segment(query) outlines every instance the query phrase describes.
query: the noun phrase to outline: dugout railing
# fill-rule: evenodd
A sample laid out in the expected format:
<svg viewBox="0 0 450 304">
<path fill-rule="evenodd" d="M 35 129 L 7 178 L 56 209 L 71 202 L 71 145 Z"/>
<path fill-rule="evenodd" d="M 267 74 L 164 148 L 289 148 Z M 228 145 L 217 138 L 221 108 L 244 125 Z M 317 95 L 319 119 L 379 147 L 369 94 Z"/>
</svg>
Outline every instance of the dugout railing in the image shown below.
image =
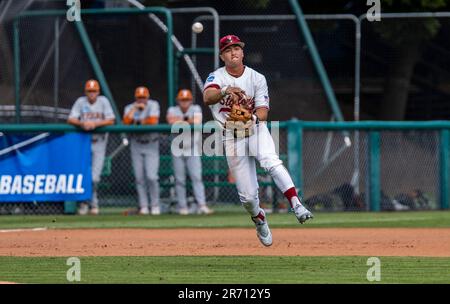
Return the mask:
<svg viewBox="0 0 450 304">
<path fill-rule="evenodd" d="M 373 211 L 449 209 L 450 153 L 450 121 L 404 122 L 371 121 L 357 122 L 311 122 L 292 120 L 269 125 L 279 127 L 279 138 L 278 149 L 280 154 L 306 204 L 316 211 Z M 156 126 L 129 126 L 117 125 L 100 128 L 94 132 L 109 132 L 110 136 L 100 190 L 100 205 L 113 207 L 136 206 L 136 193 L 128 146 L 123 145 L 123 139 L 120 134 L 155 132 L 160 133 L 160 182 L 162 201 L 173 203 L 173 184 L 170 149 L 170 125 L 161 124 Z M 208 156 L 202 155 L 204 183 L 207 189 L 207 198 L 210 203 L 239 203 L 234 184 L 229 180 L 227 164 L 224 156 Z M 17 124 L 0 126 L 1 134 L 24 134 L 45 132 L 56 133 L 81 131 L 75 127 L 63 124 Z M 260 195 L 266 196 L 262 201 L 271 203 L 273 207 L 284 201 L 283 195 L 276 188 L 270 176 L 258 167 L 258 177 L 260 185 Z M 350 135 L 350 141 L 346 140 L 346 134 Z M 409 196 L 413 192 L 416 196 Z M 403 204 L 403 208 L 396 208 Z"/>
</svg>

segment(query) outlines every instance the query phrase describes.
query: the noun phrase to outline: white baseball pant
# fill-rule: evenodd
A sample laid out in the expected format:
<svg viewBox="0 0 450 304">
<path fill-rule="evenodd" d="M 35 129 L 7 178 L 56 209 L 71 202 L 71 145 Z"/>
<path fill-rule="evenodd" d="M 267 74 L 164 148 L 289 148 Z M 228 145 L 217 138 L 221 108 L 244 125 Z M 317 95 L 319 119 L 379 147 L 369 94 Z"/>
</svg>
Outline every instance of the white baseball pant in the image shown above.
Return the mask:
<svg viewBox="0 0 450 304">
<path fill-rule="evenodd" d="M 254 134 L 247 138 L 243 138 L 235 139 L 231 131 L 227 129 L 223 139 L 227 160 L 230 170 L 236 181 L 236 185 L 240 201 L 252 217 L 258 216 L 260 211 L 258 190 L 259 186 L 257 181 L 256 164 L 255 160 L 257 160 L 262 168 L 271 175 L 277 187 L 284 193 L 289 189 L 294 187 L 293 181 L 276 152 L 275 145 L 265 122 L 261 122 L 257 125 L 253 126 L 254 130 Z"/>
<path fill-rule="evenodd" d="M 192 183 L 192 185 L 194 196 L 199 206 L 206 206 L 205 191 L 204 185 L 202 179 L 202 169 L 201 158 L 198 156 L 173 156 L 172 158 L 175 181 L 175 186 L 178 203 L 178 207 L 181 209 L 187 207 L 186 190 L 186 168 Z"/>
<path fill-rule="evenodd" d="M 98 184 L 101 179 L 101 174 L 103 169 L 105 157 L 108 138 L 107 134 L 102 138 L 96 139 L 96 141 L 91 143 L 92 161 L 92 198 L 90 204 L 91 208 L 99 208 L 99 203 L 97 190 Z"/>
<path fill-rule="evenodd" d="M 131 158 L 134 171 L 136 188 L 138 196 L 139 207 L 143 208 L 149 206 L 148 197 L 148 193 L 149 191 L 151 202 L 151 206 L 152 208 L 160 206 L 160 193 L 159 176 L 158 174 L 160 161 L 159 148 L 159 141 L 151 141 L 148 143 L 142 144 L 133 139 L 131 142 Z M 147 191 L 147 183 L 148 185 L 148 192 Z"/>
</svg>

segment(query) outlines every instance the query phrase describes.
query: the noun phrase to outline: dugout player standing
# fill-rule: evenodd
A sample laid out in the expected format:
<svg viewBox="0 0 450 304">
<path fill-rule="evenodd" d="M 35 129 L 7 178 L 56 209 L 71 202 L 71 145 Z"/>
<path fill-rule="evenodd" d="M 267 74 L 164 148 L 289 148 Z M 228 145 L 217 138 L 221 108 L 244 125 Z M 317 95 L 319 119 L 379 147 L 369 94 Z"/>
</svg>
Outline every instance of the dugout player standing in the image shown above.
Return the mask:
<svg viewBox="0 0 450 304">
<path fill-rule="evenodd" d="M 193 131 L 200 132 L 199 136 L 192 136 L 189 140 L 184 141 L 183 152 L 181 156 L 172 155 L 172 160 L 175 179 L 175 186 L 178 203 L 178 213 L 187 216 L 188 212 L 186 196 L 186 169 L 192 182 L 194 196 L 198 205 L 198 214 L 210 214 L 213 212 L 206 204 L 205 190 L 202 178 L 202 167 L 199 148 L 201 150 L 201 131 Z M 178 93 L 176 98 L 178 105 L 169 107 L 166 118 L 168 123 L 173 124 L 181 122 L 186 122 L 192 125 L 202 123 L 202 111 L 200 105 L 193 105 L 193 97 L 191 91 L 186 89 L 181 89 Z M 190 141 L 191 146 L 187 145 Z"/>
<path fill-rule="evenodd" d="M 150 213 L 153 215 L 160 215 L 160 189 L 158 172 L 160 159 L 159 150 L 159 134 L 154 132 L 147 133 L 138 133 L 130 135 L 130 144 L 132 164 L 134 169 L 136 187 L 138 195 L 139 209 L 139 214 L 146 215 Z M 159 123 L 160 111 L 159 102 L 150 98 L 150 93 L 147 87 L 142 86 L 135 89 L 135 101 L 125 107 L 123 119 L 123 123 L 129 125 L 155 125 Z M 151 211 L 149 210 L 148 193 L 149 191 L 151 202 Z"/>
<path fill-rule="evenodd" d="M 115 116 L 109 100 L 104 96 L 100 95 L 100 88 L 99 83 L 95 80 L 91 79 L 86 82 L 85 87 L 85 92 L 86 96 L 79 97 L 74 104 L 69 115 L 67 123 L 80 127 L 87 132 L 103 126 L 112 125 L 115 123 Z M 99 214 L 99 208 L 97 192 L 97 186 L 100 180 L 104 162 L 108 137 L 108 133 L 94 133 L 92 137 L 91 152 L 92 150 L 92 172 L 93 190 L 91 202 L 81 203 L 79 207 L 78 213 L 82 215 L 89 213 L 95 215 Z"/>
<path fill-rule="evenodd" d="M 259 206 L 258 187 L 255 159 L 259 162 L 260 166 L 270 174 L 278 188 L 284 193 L 294 211 L 298 220 L 301 224 L 314 216 L 301 203 L 291 177 L 276 152 L 274 143 L 266 123 L 269 109 L 269 100 L 268 89 L 265 77 L 249 67 L 243 64 L 244 53 L 243 49 L 245 45 L 236 35 L 228 35 L 221 38 L 219 43 L 220 51 L 220 57 L 225 66 L 218 69 L 209 75 L 205 83 L 203 95 L 204 103 L 210 107 L 214 118 L 223 129 L 223 141 L 228 164 L 232 174 L 236 180 L 236 185 L 240 200 L 244 207 L 250 214 L 252 219 L 256 226 L 257 236 L 263 245 L 268 246 L 272 245 L 272 237 L 264 210 Z M 240 103 L 251 112 L 251 117 L 246 126 L 245 132 L 235 133 L 236 129 L 226 127 L 234 110 L 233 102 L 236 100 L 235 96 L 244 93 L 247 97 Z M 243 147 L 249 151 L 249 154 L 238 152 Z"/>
</svg>

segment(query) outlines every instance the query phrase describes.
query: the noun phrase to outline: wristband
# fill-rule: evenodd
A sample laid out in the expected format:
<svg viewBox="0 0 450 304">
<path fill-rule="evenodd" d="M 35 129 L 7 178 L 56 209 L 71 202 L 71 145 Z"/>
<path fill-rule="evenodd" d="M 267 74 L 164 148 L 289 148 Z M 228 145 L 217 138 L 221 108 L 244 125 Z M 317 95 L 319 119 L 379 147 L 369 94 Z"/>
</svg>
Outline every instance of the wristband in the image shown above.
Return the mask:
<svg viewBox="0 0 450 304">
<path fill-rule="evenodd" d="M 220 91 L 222 97 L 224 97 L 230 94 L 226 93 L 226 90 L 230 87 L 228 86 L 224 86 L 226 87 L 222 87 Z"/>
<path fill-rule="evenodd" d="M 258 115 L 252 114 L 253 119 L 255 123 L 255 124 L 259 124 L 259 118 L 256 116 Z"/>
</svg>

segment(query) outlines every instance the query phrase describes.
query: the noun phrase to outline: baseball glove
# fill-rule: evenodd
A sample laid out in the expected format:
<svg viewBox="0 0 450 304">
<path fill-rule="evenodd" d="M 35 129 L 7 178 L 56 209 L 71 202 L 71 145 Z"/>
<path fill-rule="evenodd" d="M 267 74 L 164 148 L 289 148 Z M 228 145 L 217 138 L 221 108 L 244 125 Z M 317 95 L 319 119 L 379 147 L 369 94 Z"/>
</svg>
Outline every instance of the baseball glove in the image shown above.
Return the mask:
<svg viewBox="0 0 450 304">
<path fill-rule="evenodd" d="M 248 137 L 253 135 L 253 126 L 254 122 L 253 121 L 251 112 L 246 108 L 242 105 L 237 104 L 233 104 L 228 118 L 225 125 L 225 128 L 232 131 L 235 138 L 241 138 Z"/>
<path fill-rule="evenodd" d="M 238 104 L 233 104 L 229 115 L 228 120 L 233 121 L 241 121 L 245 123 L 252 119 L 252 115 L 250 111 L 243 106 Z"/>
</svg>

